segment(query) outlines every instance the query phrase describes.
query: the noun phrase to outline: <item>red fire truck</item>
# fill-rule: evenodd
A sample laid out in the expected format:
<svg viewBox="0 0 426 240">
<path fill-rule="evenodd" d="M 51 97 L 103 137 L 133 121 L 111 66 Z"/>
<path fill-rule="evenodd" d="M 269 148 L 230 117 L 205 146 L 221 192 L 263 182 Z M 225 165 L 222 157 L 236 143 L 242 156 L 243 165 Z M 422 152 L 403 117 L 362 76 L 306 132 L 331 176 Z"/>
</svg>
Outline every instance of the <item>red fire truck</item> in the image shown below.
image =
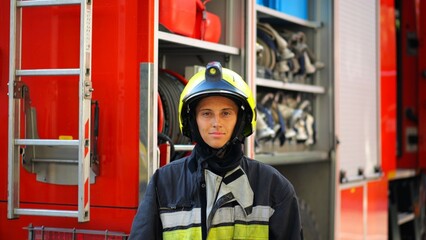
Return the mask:
<svg viewBox="0 0 426 240">
<path fill-rule="evenodd" d="M 245 77 L 255 93 L 260 91 L 256 80 L 256 21 L 271 19 L 271 24 L 283 19 L 293 28 L 302 28 L 316 36 L 312 43 L 326 64 L 321 76 L 330 79 L 324 88 L 307 88 L 297 84 L 286 84 L 278 86 L 286 91 L 304 91 L 310 94 L 323 94 L 316 98 L 316 105 L 325 111 L 316 110 L 317 115 L 329 115 L 320 124 L 316 145 L 307 151 L 262 157 L 255 150 L 255 135 L 246 141 L 247 155 L 277 166 L 294 184 L 303 201 L 303 219 L 306 236 L 315 239 L 421 239 L 425 231 L 425 182 L 423 171 L 426 166 L 426 93 L 426 25 L 426 2 L 418 0 L 384 0 L 366 4 L 355 1 L 306 1 L 310 14 L 320 19 L 319 23 L 269 9 L 254 0 L 213 1 L 119 0 L 12 0 L 0 2 L 0 125 L 0 239 L 126 239 L 145 187 L 153 171 L 169 160 L 170 151 L 191 151 L 191 144 L 182 144 L 179 139 L 159 139 L 165 127 L 171 132 L 178 131 L 173 118 L 163 116 L 165 108 L 174 102 L 159 98 L 160 79 L 168 74 L 180 79 L 177 89 L 186 83 L 182 76 L 186 66 L 218 58 Z M 172 20 L 177 9 L 191 9 L 196 19 L 179 16 L 174 19 L 176 24 L 194 24 L 201 19 L 202 26 L 221 24 L 222 36 L 218 36 L 218 30 L 177 34 L 178 29 L 162 29 L 160 13 L 167 13 Z M 361 80 L 366 76 L 350 70 L 366 67 L 377 91 L 371 96 L 374 102 L 365 102 L 356 99 L 348 105 L 346 100 L 360 92 L 348 80 Z M 372 111 L 355 119 L 364 128 L 351 132 L 347 109 L 353 107 L 353 111 Z M 357 45 L 357 40 L 367 38 L 372 33 L 371 46 Z M 290 164 L 274 163 L 276 156 L 292 159 Z M 346 20 L 368 27 L 357 29 Z M 367 138 L 351 139 L 352 134 L 362 134 Z M 375 21 L 364 24 L 361 20 L 366 17 Z M 354 103 L 358 103 L 364 108 L 356 109 Z M 350 62 L 361 66 L 346 66 Z M 375 7 L 363 10 L 368 4 Z"/>
</svg>

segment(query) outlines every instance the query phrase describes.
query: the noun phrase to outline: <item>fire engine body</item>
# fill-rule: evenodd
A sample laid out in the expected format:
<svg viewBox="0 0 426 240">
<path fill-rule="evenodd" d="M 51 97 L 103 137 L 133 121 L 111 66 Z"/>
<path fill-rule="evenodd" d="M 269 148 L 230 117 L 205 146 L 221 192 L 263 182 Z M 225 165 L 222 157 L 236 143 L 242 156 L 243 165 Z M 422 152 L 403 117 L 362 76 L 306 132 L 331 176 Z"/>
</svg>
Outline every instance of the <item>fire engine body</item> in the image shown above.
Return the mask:
<svg viewBox="0 0 426 240">
<path fill-rule="evenodd" d="M 158 48 L 156 41 L 158 1 L 120 0 L 92 1 L 91 56 L 91 83 L 94 89 L 91 100 L 99 105 L 99 122 L 91 121 L 92 135 L 95 124 L 98 132 L 96 144 L 99 171 L 91 170 L 91 182 L 88 195 L 90 206 L 89 221 L 80 222 L 72 217 L 10 214 L 8 203 L 8 170 L 8 149 L 9 93 L 10 1 L 0 1 L 0 123 L 0 239 L 26 239 L 31 226 L 74 229 L 81 229 L 128 234 L 144 188 L 157 164 L 143 160 L 158 154 L 157 139 L 140 140 L 143 134 L 156 128 L 157 122 L 147 120 L 147 116 L 157 115 L 157 103 L 143 94 L 144 90 L 156 89 L 155 81 L 143 72 L 154 71 Z M 426 60 L 420 56 L 426 55 L 425 39 L 426 5 L 424 1 L 404 1 L 404 6 L 413 11 L 411 23 L 417 27 L 411 30 L 417 33 L 418 45 L 415 60 L 404 55 L 404 61 L 415 61 L 404 65 L 404 70 L 397 70 L 397 45 L 395 29 L 395 2 L 391 0 L 382 0 L 377 3 L 380 7 L 380 52 L 379 119 L 379 145 L 380 165 L 377 169 L 377 177 L 343 184 L 339 178 L 339 145 L 331 152 L 336 154 L 336 173 L 331 178 L 333 207 L 328 220 L 332 226 L 322 230 L 333 239 L 387 239 L 393 230 L 388 227 L 390 201 L 388 195 L 390 183 L 397 178 L 399 169 L 408 169 L 414 171 L 414 176 L 418 176 L 426 164 L 424 136 L 426 132 L 425 119 L 426 84 L 425 79 Z M 75 68 L 79 66 L 80 16 L 80 6 L 62 6 L 32 7 L 22 9 L 22 25 L 21 68 L 35 69 L 56 68 Z M 79 139 L 78 77 L 74 76 L 25 76 L 20 79 L 28 88 L 31 107 L 36 108 L 36 128 L 40 139 Z M 69 210 L 76 210 L 78 203 L 78 187 L 74 184 L 60 184 L 43 181 L 42 177 L 20 166 L 19 200 L 19 208 Z M 412 109 L 418 121 L 403 120 L 401 138 L 402 151 L 399 157 L 395 154 L 397 134 L 397 100 L 404 97 L 401 106 Z M 403 94 L 397 96 L 397 71 L 412 75 L 413 82 L 401 81 L 404 85 Z M 418 137 L 418 143 L 408 143 L 409 136 Z M 141 126 L 141 120 L 154 127 L 147 129 Z M 141 109 L 141 101 L 147 101 L 148 109 Z M 21 123 L 21 136 L 29 127 Z M 405 144 L 415 144 L 417 149 L 412 151 Z M 250 43 L 247 52 L 254 52 L 254 44 Z M 92 136 L 91 149 L 93 153 L 93 140 Z M 21 118 L 25 115 L 22 107 Z M 251 0 L 249 6 L 256 5 Z M 407 2 L 413 3 L 410 9 Z"/>
<path fill-rule="evenodd" d="M 107 230 L 128 233 L 139 201 L 139 62 L 152 62 L 153 56 L 152 38 L 153 26 L 149 23 L 153 16 L 154 1 L 135 1 L 101 1 L 93 3 L 92 48 L 92 82 L 97 85 L 92 98 L 97 100 L 103 107 L 100 111 L 99 139 L 98 146 L 101 170 L 90 190 L 90 221 L 78 225 L 76 218 L 32 216 L 22 216 L 13 220 L 6 220 L 7 212 L 7 143 L 8 130 L 6 125 L 8 110 L 7 89 L 9 61 L 9 31 L 10 1 L 1 1 L 1 54 L 2 58 L 1 83 L 2 98 L 1 103 L 1 156 L 2 160 L 1 187 L 1 214 L 3 218 L 0 225 L 1 239 L 23 239 L 29 234 L 22 228 L 31 225 L 38 226 L 49 226 L 88 229 Z M 79 66 L 80 14 L 80 6 L 70 6 L 25 7 L 22 11 L 22 68 L 74 68 Z M 40 138 L 57 139 L 61 136 L 70 136 L 74 139 L 78 139 L 78 79 L 73 76 L 59 77 L 30 77 L 22 79 L 30 88 L 31 105 L 37 109 L 37 127 Z M 35 175 L 21 168 L 20 207 L 42 209 L 59 209 L 68 210 L 77 208 L 77 186 L 50 184 L 37 181 Z"/>
</svg>

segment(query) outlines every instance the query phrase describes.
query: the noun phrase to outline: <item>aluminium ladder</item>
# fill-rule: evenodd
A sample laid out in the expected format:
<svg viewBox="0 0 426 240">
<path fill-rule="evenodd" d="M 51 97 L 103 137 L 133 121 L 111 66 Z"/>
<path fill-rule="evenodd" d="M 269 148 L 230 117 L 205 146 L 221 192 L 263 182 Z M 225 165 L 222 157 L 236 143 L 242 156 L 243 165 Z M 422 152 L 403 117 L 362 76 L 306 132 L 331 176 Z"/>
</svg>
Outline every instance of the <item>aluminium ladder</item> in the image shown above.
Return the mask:
<svg viewBox="0 0 426 240">
<path fill-rule="evenodd" d="M 8 94 L 9 101 L 8 124 L 8 209 L 7 215 L 9 219 L 16 218 L 20 215 L 29 215 L 63 217 L 75 217 L 80 222 L 90 221 L 90 125 L 92 88 L 91 77 L 91 50 L 92 28 L 92 0 L 11 0 L 10 11 L 10 50 Z M 29 7 L 61 6 L 59 5 L 80 5 L 80 47 L 79 68 L 53 69 L 21 69 L 21 60 L 22 8 Z M 79 115 L 78 140 L 39 139 L 33 138 L 21 138 L 22 134 L 20 128 L 22 119 L 21 112 L 24 95 L 27 89 L 25 84 L 21 80 L 21 76 L 71 76 L 69 75 L 79 76 Z M 78 206 L 76 210 L 60 210 L 42 209 L 20 208 L 19 204 L 20 178 L 20 171 L 24 148 L 37 147 L 37 146 L 62 147 L 74 148 L 78 156 L 74 156 L 76 160 L 78 180 Z"/>
</svg>

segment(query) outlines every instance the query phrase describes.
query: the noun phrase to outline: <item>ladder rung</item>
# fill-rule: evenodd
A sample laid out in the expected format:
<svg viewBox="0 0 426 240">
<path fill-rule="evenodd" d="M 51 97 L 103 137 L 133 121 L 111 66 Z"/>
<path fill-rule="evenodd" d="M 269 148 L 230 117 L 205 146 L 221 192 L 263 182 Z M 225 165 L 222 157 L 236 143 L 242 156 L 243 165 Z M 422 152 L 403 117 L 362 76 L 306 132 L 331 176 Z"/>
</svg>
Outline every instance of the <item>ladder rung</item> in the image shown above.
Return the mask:
<svg viewBox="0 0 426 240">
<path fill-rule="evenodd" d="M 34 231 L 43 232 L 47 234 L 49 232 L 54 233 L 51 235 L 56 234 L 63 233 L 82 234 L 95 235 L 99 236 L 99 237 L 94 237 L 94 239 L 100 239 L 99 235 L 106 237 L 101 239 L 110 239 L 107 237 L 110 237 L 114 239 L 113 237 L 117 236 L 118 237 L 123 237 L 119 239 L 127 239 L 128 235 L 123 232 L 118 232 L 106 230 L 105 231 L 99 230 L 78 229 L 74 228 L 65 228 L 47 227 L 41 226 L 37 227 L 33 227 L 30 223 L 30 226 L 22 228 L 27 230 L 30 231 Z"/>
<path fill-rule="evenodd" d="M 16 139 L 15 141 L 15 145 L 29 145 L 36 146 L 34 145 L 45 146 L 78 146 L 79 144 L 79 140 L 66 140 L 46 139 Z"/>
<path fill-rule="evenodd" d="M 71 164 L 78 164 L 78 160 L 74 159 L 44 159 L 34 158 L 33 157 L 32 162 L 49 163 L 54 163 Z"/>
<path fill-rule="evenodd" d="M 17 7 L 25 7 L 44 6 L 65 5 L 70 5 L 81 4 L 82 2 L 82 0 L 20 0 L 22 1 L 17 1 Z"/>
<path fill-rule="evenodd" d="M 175 151 L 192 151 L 194 147 L 194 145 L 175 145 L 174 148 L 175 146 Z"/>
<path fill-rule="evenodd" d="M 40 209 L 33 209 L 19 208 L 15 208 L 14 211 L 15 214 L 20 215 L 27 215 L 46 216 L 52 216 L 71 217 L 78 217 L 78 211 L 60 210 Z"/>
<path fill-rule="evenodd" d="M 21 70 L 16 70 L 16 75 L 19 76 L 55 76 L 62 75 L 79 75 L 80 73 L 80 69 L 69 68 L 67 69 L 41 69 Z"/>
</svg>

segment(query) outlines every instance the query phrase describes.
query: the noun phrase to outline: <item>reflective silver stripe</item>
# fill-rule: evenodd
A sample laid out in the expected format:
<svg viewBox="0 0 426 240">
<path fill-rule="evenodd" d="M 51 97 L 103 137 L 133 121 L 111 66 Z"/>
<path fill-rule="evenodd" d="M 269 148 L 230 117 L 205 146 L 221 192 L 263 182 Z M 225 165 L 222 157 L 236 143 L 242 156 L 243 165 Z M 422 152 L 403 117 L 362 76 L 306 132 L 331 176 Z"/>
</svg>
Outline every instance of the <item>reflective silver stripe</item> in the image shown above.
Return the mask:
<svg viewBox="0 0 426 240">
<path fill-rule="evenodd" d="M 234 223 L 235 221 L 250 222 L 263 222 L 268 223 L 270 218 L 275 210 L 268 206 L 257 206 L 253 207 L 253 211 L 250 215 L 246 216 L 244 210 L 238 204 L 234 207 L 229 207 L 219 208 L 216 212 L 213 218 L 212 222 L 212 226 L 221 224 L 226 223 Z"/>
<path fill-rule="evenodd" d="M 201 208 L 194 208 L 194 209 L 187 211 L 182 210 L 184 211 L 169 212 L 161 213 L 160 216 L 162 222 L 163 228 L 167 228 L 182 227 L 189 226 L 193 224 L 201 224 Z"/>
<path fill-rule="evenodd" d="M 236 179 L 228 183 L 227 182 L 223 188 L 224 193 L 225 192 L 232 192 L 237 202 L 245 209 L 250 208 L 253 204 L 254 194 L 249 182 L 247 175 L 246 175 L 241 167 L 238 167 L 234 172 L 230 174 L 225 177 L 224 181 L 225 183 L 226 178 L 229 177 L 235 173 L 235 172 L 240 171 L 244 173 L 245 174 L 241 175 Z M 247 212 L 248 215 L 250 215 L 250 212 Z"/>
<path fill-rule="evenodd" d="M 217 191 L 218 192 L 220 185 L 222 181 L 222 177 L 208 170 L 205 170 L 205 174 L 206 188 L 207 204 L 206 209 L 207 216 L 209 216 L 211 211 L 213 207 L 216 196 Z M 220 195 L 217 197 L 219 198 L 222 196 Z"/>
<path fill-rule="evenodd" d="M 218 202 L 212 202 L 219 199 L 231 192 L 234 197 L 231 201 L 235 200 L 245 209 L 251 209 L 253 203 L 254 195 L 253 190 L 252 190 L 247 176 L 242 168 L 239 166 L 227 173 L 222 184 L 222 178 L 219 176 L 208 170 L 205 171 L 205 177 L 207 184 L 207 215 L 209 216 L 212 210 Z M 215 198 L 217 192 L 220 188 L 217 198 Z M 250 214 L 249 210 L 246 214 Z M 238 177 L 233 177 L 234 174 Z M 231 182 L 227 180 L 232 179 Z"/>
</svg>

